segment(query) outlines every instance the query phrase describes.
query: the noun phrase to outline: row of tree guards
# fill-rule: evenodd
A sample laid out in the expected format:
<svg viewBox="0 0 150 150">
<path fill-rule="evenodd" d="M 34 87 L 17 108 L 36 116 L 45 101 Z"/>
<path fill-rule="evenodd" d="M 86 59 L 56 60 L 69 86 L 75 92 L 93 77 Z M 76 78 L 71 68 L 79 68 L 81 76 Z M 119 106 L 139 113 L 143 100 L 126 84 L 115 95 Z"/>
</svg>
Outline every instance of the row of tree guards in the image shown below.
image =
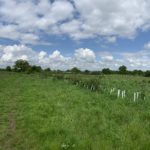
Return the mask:
<svg viewBox="0 0 150 150">
<path fill-rule="evenodd" d="M 73 84 L 82 88 L 85 88 L 89 90 L 95 92 L 93 91 L 97 92 L 96 91 L 104 93 L 108 95 L 111 95 L 117 97 L 115 98 L 129 99 L 134 101 L 135 103 L 138 100 L 144 100 L 146 99 L 146 95 L 144 91 L 139 91 L 131 92 L 127 90 L 123 90 L 115 88 L 106 87 L 106 86 L 101 84 L 101 78 L 95 78 L 89 79 L 91 78 L 85 79 L 83 79 L 79 77 L 71 75 L 70 76 L 66 76 L 62 74 L 56 74 L 54 75 L 53 76 L 53 77 L 59 79 L 63 79 L 64 81 L 68 81 Z"/>
</svg>

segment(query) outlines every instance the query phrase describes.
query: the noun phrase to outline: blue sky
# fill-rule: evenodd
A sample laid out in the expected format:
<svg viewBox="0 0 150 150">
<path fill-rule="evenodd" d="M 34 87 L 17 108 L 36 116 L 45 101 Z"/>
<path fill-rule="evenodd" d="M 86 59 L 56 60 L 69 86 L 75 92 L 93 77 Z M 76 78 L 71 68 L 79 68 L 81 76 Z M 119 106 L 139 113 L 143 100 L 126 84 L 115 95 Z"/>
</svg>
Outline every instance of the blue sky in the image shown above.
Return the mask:
<svg viewBox="0 0 150 150">
<path fill-rule="evenodd" d="M 49 67 L 53 69 L 58 69 L 65 70 L 73 67 L 77 67 L 83 70 L 87 69 L 92 70 L 100 70 L 107 67 L 112 69 L 116 69 L 121 65 L 126 65 L 130 70 L 137 69 L 147 70 L 150 69 L 150 18 L 149 14 L 150 8 L 150 2 L 147 0 L 119 0 L 75 0 L 29 0 L 0 0 L 0 67 L 6 67 L 8 64 L 12 66 L 17 59 L 23 59 L 27 60 L 32 64 L 40 65 L 44 68 Z"/>
</svg>

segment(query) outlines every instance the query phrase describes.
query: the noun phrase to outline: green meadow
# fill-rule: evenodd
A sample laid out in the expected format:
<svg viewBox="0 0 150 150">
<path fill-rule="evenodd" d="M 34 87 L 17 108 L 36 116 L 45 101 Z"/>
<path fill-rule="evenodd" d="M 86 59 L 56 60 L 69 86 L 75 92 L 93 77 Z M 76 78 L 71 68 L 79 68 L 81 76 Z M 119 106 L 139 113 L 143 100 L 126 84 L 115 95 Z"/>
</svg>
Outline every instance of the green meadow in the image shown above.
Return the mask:
<svg viewBox="0 0 150 150">
<path fill-rule="evenodd" d="M 148 78 L 122 75 L 116 75 L 104 76 L 100 79 L 100 83 L 102 86 L 103 91 L 91 91 L 88 89 L 77 86 L 65 80 L 60 80 L 50 76 L 45 76 L 38 74 L 27 74 L 8 72 L 0 72 L 0 150 L 149 150 L 150 148 L 150 79 Z M 140 98 L 134 101 L 134 92 L 142 92 L 144 93 L 144 99 Z M 117 95 L 117 91 L 118 89 L 127 91 L 125 98 L 119 97 Z M 87 78 L 87 75 L 82 75 L 82 78 Z M 110 93 L 112 88 L 117 89 Z"/>
</svg>

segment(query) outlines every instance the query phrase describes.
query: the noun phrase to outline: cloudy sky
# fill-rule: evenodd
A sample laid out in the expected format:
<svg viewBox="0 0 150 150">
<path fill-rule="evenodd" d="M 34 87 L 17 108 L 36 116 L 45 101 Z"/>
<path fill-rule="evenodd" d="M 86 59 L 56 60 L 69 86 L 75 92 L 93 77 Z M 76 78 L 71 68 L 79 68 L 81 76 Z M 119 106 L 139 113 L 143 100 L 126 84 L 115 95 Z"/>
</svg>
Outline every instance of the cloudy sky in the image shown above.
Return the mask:
<svg viewBox="0 0 150 150">
<path fill-rule="evenodd" d="M 147 70 L 150 69 L 150 0 L 0 0 L 0 67 L 5 67 L 8 65 L 12 65 L 18 59 L 23 59 L 27 60 L 32 64 L 40 65 L 44 68 L 49 67 L 52 69 L 69 69 L 76 66 L 83 70 L 85 69 L 94 70 L 99 70 L 108 67 L 112 69 L 116 69 L 121 65 L 126 65 L 130 70 L 137 69 Z"/>
</svg>

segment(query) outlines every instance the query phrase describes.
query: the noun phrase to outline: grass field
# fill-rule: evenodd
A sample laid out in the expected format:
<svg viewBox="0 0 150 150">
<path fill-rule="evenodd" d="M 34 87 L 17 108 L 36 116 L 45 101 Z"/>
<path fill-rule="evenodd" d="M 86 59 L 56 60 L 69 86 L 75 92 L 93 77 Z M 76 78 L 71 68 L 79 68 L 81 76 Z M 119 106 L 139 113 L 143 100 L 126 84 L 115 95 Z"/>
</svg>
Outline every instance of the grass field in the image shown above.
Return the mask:
<svg viewBox="0 0 150 150">
<path fill-rule="evenodd" d="M 86 89 L 78 87 L 62 80 L 56 80 L 50 77 L 45 78 L 39 75 L 30 75 L 15 73 L 0 72 L 0 150 L 150 150 L 150 92 L 150 79 L 141 77 L 119 76 L 105 76 L 101 83 L 110 89 L 114 87 L 127 90 L 130 96 L 125 99 L 118 98 L 114 95 L 110 95 L 106 93 L 96 92 L 92 92 Z M 133 102 L 133 91 L 144 90 L 146 95 L 146 99 Z"/>
</svg>

